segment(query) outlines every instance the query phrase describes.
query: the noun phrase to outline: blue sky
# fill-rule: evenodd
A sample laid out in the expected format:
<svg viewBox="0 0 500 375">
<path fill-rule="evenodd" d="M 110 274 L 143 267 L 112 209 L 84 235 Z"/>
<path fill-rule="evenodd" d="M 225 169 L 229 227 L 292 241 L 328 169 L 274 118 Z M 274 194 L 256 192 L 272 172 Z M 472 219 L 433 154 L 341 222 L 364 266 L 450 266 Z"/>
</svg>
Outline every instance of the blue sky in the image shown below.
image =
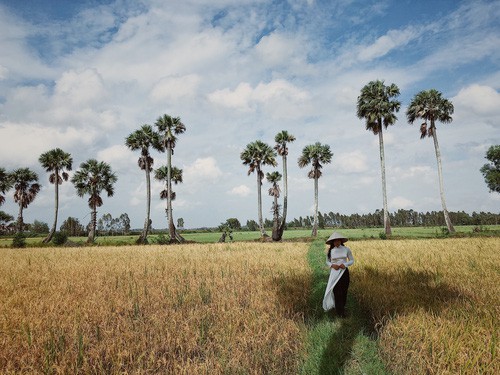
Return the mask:
<svg viewBox="0 0 500 375">
<path fill-rule="evenodd" d="M 298 0 L 280 1 L 238 0 L 64 1 L 0 0 L 0 166 L 9 170 L 27 166 L 38 172 L 43 188 L 36 200 L 25 211 L 25 221 L 53 221 L 53 187 L 37 161 L 40 154 L 58 146 L 73 155 L 75 171 L 89 157 L 108 162 L 118 176 L 114 197 L 106 198 L 98 215 L 129 213 L 133 227 L 141 227 L 145 212 L 145 183 L 143 174 L 136 166 L 137 155 L 124 147 L 124 138 L 145 123 L 152 124 L 163 113 L 181 117 L 188 131 L 180 137 L 172 163 L 184 170 L 184 184 L 176 186 L 177 199 L 174 203 L 174 218 L 183 217 L 187 227 L 215 226 L 233 216 L 242 221 L 257 219 L 255 175 L 248 176 L 238 156 L 248 143 L 259 139 L 272 145 L 275 134 L 284 129 L 297 136 L 289 151 L 289 219 L 313 213 L 313 183 L 296 162 L 304 146 L 318 141 L 329 144 L 335 156 L 320 180 L 319 207 L 321 212 L 370 213 L 382 206 L 378 140 L 356 116 L 356 100 L 363 85 L 376 78 L 399 85 L 402 104 L 397 123 L 384 133 L 389 211 L 402 208 L 423 211 L 441 210 L 435 154 L 431 139 L 420 140 L 418 126 L 406 123 L 405 110 L 415 93 L 434 87 L 455 104 L 452 124 L 438 124 L 448 210 L 500 212 L 500 195 L 489 193 L 480 171 L 488 146 L 500 143 L 500 1 L 338 1 Z M 88 222 L 86 199 L 78 198 L 71 183 L 61 186 L 60 222 L 69 216 Z M 153 227 L 165 227 L 164 202 L 158 198 L 162 185 L 153 183 Z M 17 209 L 10 193 L 1 209 L 16 217 Z M 264 215 L 270 218 L 271 199 L 263 182 Z M 166 162 L 166 155 L 153 153 L 156 168 Z"/>
</svg>

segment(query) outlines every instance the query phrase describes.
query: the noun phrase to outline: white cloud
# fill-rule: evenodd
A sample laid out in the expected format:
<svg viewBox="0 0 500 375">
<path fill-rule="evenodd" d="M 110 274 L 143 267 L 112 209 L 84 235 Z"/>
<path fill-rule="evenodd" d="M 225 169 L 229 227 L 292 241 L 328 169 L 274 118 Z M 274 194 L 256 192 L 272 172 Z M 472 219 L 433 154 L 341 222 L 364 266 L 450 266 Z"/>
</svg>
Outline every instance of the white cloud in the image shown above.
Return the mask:
<svg viewBox="0 0 500 375">
<path fill-rule="evenodd" d="M 476 115 L 493 116 L 500 117 L 500 93 L 491 87 L 477 84 L 473 84 L 460 90 L 456 96 L 452 100 L 455 108 L 459 111 L 465 113 L 471 111 Z M 496 121 L 496 125 L 500 127 L 500 122 Z"/>
<path fill-rule="evenodd" d="M 391 210 L 404 209 L 412 208 L 416 206 L 415 205 L 414 202 L 408 199 L 401 196 L 397 196 L 389 200 L 389 205 L 391 208 Z"/>
<path fill-rule="evenodd" d="M 205 158 L 197 158 L 192 165 L 188 165 L 183 167 L 183 180 L 186 186 L 188 186 L 196 191 L 205 188 L 207 184 L 212 184 L 218 182 L 222 176 L 222 172 L 218 166 L 215 158 L 211 157 Z"/>
<path fill-rule="evenodd" d="M 124 171 L 128 171 L 132 167 L 136 167 L 137 156 L 132 153 L 125 145 L 114 145 L 97 152 L 97 160 L 106 162 L 110 165 L 113 171 L 121 170 Z"/>
<path fill-rule="evenodd" d="M 200 77 L 194 73 L 179 77 L 166 77 L 160 80 L 153 88 L 151 92 L 151 98 L 156 101 L 164 101 L 185 100 L 194 95 L 200 82 Z"/>
<path fill-rule="evenodd" d="M 343 153 L 335 157 L 335 164 L 337 165 L 341 172 L 349 174 L 352 173 L 361 173 L 365 172 L 369 170 L 369 168 L 366 155 L 360 151 L 353 151 L 351 152 Z"/>
<path fill-rule="evenodd" d="M 364 48 L 360 51 L 358 56 L 361 61 L 369 61 L 380 57 L 385 55 L 394 49 L 407 44 L 416 37 L 418 36 L 418 33 L 411 27 L 405 30 L 390 30 L 387 34 L 380 37 L 372 44 Z"/>
<path fill-rule="evenodd" d="M 306 91 L 301 89 L 287 81 L 282 79 L 278 79 L 267 83 L 260 83 L 253 89 L 249 83 L 243 82 L 238 85 L 234 91 L 227 88 L 210 93 L 208 96 L 209 101 L 220 106 L 228 108 L 236 109 L 243 112 L 254 112 L 257 108 L 261 109 L 265 113 L 277 118 L 292 118 L 298 116 L 308 115 L 311 110 L 311 95 Z"/>
<path fill-rule="evenodd" d="M 228 192 L 230 195 L 234 195 L 238 196 L 245 197 L 249 196 L 251 193 L 251 189 L 245 185 L 240 185 L 233 188 Z"/>
</svg>

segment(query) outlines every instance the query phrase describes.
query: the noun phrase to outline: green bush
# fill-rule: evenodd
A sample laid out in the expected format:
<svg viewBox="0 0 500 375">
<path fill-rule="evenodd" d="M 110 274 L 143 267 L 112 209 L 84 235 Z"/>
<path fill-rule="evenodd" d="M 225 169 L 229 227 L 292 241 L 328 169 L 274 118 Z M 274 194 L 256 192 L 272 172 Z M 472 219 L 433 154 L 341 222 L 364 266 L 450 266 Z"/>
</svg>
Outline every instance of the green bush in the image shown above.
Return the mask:
<svg viewBox="0 0 500 375">
<path fill-rule="evenodd" d="M 66 232 L 61 232 L 57 231 L 59 232 L 55 232 L 53 237 L 52 240 L 53 244 L 57 245 L 58 246 L 64 245 L 67 241 L 68 240 L 68 236 Z"/>
<path fill-rule="evenodd" d="M 379 238 L 383 240 L 386 240 L 387 238 L 387 236 L 385 232 L 380 232 L 379 234 Z"/>
<path fill-rule="evenodd" d="M 25 248 L 26 246 L 26 236 L 21 232 L 14 234 L 12 245 L 13 248 Z"/>
</svg>

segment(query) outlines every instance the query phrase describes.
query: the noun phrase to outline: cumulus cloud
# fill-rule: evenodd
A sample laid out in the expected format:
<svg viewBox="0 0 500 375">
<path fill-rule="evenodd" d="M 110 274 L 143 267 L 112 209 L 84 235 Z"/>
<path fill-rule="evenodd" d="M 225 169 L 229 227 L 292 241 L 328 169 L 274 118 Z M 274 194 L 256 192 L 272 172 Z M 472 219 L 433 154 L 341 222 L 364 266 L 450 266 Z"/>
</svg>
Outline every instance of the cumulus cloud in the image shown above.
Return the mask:
<svg viewBox="0 0 500 375">
<path fill-rule="evenodd" d="M 369 166 L 368 164 L 366 155 L 361 151 L 352 151 L 354 152 L 343 153 L 337 156 L 335 156 L 336 160 L 335 162 L 341 172 L 349 174 L 352 173 L 363 173 L 369 170 Z"/>
<path fill-rule="evenodd" d="M 228 192 L 231 196 L 232 195 L 243 197 L 249 196 L 251 193 L 251 189 L 245 185 L 240 185 L 238 186 L 234 187 Z"/>
<path fill-rule="evenodd" d="M 414 208 L 415 206 L 414 202 L 408 199 L 401 196 L 397 196 L 389 200 L 389 206 L 393 209 L 397 210 L 398 209 L 403 209 Z"/>
<path fill-rule="evenodd" d="M 457 111 L 463 112 L 472 111 L 475 115 L 494 116 L 500 116 L 500 93 L 491 87 L 477 84 L 474 84 L 461 89 L 458 93 L 452 100 Z M 497 120 L 496 125 L 500 127 L 500 124 Z"/>
<path fill-rule="evenodd" d="M 200 82 L 200 77 L 196 74 L 191 74 L 183 76 L 166 77 L 160 80 L 153 88 L 151 92 L 151 98 L 156 101 L 165 101 L 184 100 L 195 95 L 198 86 Z"/>
<path fill-rule="evenodd" d="M 361 61 L 369 61 L 380 57 L 385 55 L 394 49 L 406 45 L 420 34 L 410 27 L 410 28 L 403 30 L 390 30 L 387 34 L 380 37 L 372 44 L 364 48 L 359 52 L 358 57 Z"/>
<path fill-rule="evenodd" d="M 287 81 L 282 79 L 278 79 L 267 83 L 259 83 L 254 89 L 249 83 L 243 82 L 238 85 L 234 91 L 227 88 L 210 93 L 208 96 L 209 101 L 217 105 L 238 110 L 244 112 L 253 112 L 258 108 L 271 115 L 280 118 L 288 118 L 307 115 L 311 108 L 310 100 L 312 96 L 305 90 L 303 90 Z"/>
<path fill-rule="evenodd" d="M 215 183 L 220 180 L 221 175 L 222 177 L 222 172 L 218 166 L 215 158 L 211 157 L 205 158 L 198 158 L 191 164 L 183 167 L 183 180 L 186 186 L 189 186 L 195 190 L 199 190 L 203 188 L 207 183 L 211 184 Z"/>
</svg>

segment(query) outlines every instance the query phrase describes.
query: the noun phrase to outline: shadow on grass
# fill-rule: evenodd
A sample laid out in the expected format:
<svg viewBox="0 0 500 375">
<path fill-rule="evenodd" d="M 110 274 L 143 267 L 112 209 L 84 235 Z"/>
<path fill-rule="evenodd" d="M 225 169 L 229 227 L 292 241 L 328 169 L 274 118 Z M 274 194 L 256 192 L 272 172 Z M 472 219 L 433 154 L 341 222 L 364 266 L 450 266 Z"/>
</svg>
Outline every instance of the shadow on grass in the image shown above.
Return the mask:
<svg viewBox="0 0 500 375">
<path fill-rule="evenodd" d="M 354 281 L 351 285 L 351 291 L 362 306 L 372 314 L 374 325 L 380 325 L 384 318 L 398 314 L 405 314 L 422 309 L 434 314 L 439 314 L 443 308 L 457 301 L 465 303 L 473 300 L 473 296 L 468 295 L 454 286 L 442 280 L 442 276 L 438 271 L 428 270 L 416 270 L 409 268 L 397 268 L 389 270 L 379 270 L 370 266 L 357 269 Z"/>
</svg>

